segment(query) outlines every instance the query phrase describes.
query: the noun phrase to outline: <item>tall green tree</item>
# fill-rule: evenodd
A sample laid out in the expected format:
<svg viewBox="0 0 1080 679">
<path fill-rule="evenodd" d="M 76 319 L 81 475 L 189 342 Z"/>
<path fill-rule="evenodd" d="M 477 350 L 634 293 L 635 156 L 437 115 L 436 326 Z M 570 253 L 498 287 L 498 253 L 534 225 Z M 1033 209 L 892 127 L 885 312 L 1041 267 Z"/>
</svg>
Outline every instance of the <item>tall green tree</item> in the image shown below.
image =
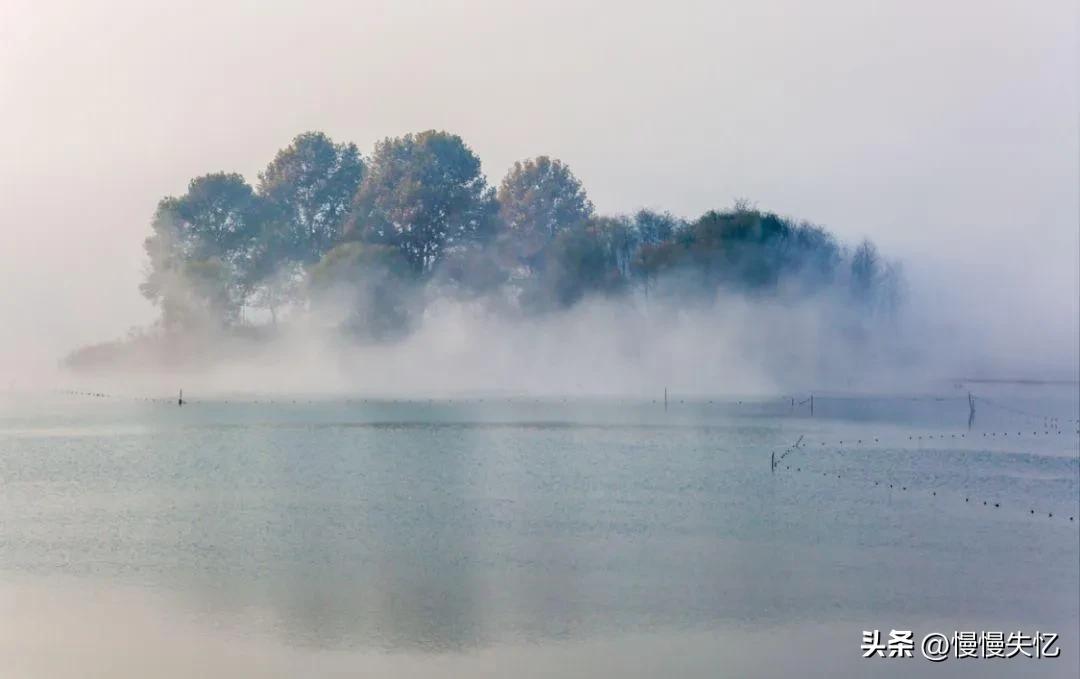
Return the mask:
<svg viewBox="0 0 1080 679">
<path fill-rule="evenodd" d="M 150 300 L 161 305 L 166 324 L 173 325 L 189 321 L 197 315 L 191 307 L 200 305 L 213 312 L 221 323 L 236 322 L 252 284 L 251 277 L 266 208 L 241 175 L 233 173 L 215 173 L 192 179 L 184 196 L 164 198 L 160 201 L 152 222 L 152 233 L 143 244 L 149 258 L 149 267 L 140 291 Z"/>
<path fill-rule="evenodd" d="M 501 182 L 497 195 L 500 211 L 500 219 L 506 238 L 515 254 L 526 264 L 535 264 L 534 259 L 560 232 L 581 228 L 592 217 L 594 208 L 581 183 L 565 163 L 547 156 L 540 156 L 521 162 L 516 162 Z"/>
<path fill-rule="evenodd" d="M 396 138 L 388 138 L 377 145 L 366 174 L 355 197 L 351 214 L 346 224 L 346 237 L 369 243 L 388 245 L 397 248 L 415 274 L 420 275 L 432 272 L 447 252 L 488 238 L 492 232 L 496 210 L 494 193 L 481 172 L 480 160 L 460 137 L 444 132 L 431 130 Z"/>
<path fill-rule="evenodd" d="M 350 143 L 338 144 L 321 132 L 306 132 L 295 137 L 289 146 L 279 151 L 273 160 L 259 175 L 258 191 L 266 200 L 284 229 L 279 235 L 275 244 L 280 249 L 274 257 L 291 259 L 307 264 L 314 263 L 341 240 L 342 227 L 364 173 L 364 163 L 356 146 Z"/>
</svg>

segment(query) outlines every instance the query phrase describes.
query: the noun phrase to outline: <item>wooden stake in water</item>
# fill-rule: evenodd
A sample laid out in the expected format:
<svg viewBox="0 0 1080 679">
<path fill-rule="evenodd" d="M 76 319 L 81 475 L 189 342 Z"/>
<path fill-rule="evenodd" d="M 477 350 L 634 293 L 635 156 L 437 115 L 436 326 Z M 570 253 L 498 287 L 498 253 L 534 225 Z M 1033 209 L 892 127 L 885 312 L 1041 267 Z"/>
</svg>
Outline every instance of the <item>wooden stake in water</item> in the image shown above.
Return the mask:
<svg viewBox="0 0 1080 679">
<path fill-rule="evenodd" d="M 179 390 L 178 405 L 179 406 L 183 406 L 184 404 L 182 388 Z"/>
<path fill-rule="evenodd" d="M 664 408 L 666 412 L 668 408 L 668 390 L 665 386 L 664 393 Z"/>
<path fill-rule="evenodd" d="M 813 416 L 814 414 L 814 397 L 812 393 L 810 396 L 810 415 Z"/>
<path fill-rule="evenodd" d="M 970 391 L 968 395 L 969 407 L 969 411 L 968 430 L 971 430 L 975 420 L 975 399 Z"/>
</svg>

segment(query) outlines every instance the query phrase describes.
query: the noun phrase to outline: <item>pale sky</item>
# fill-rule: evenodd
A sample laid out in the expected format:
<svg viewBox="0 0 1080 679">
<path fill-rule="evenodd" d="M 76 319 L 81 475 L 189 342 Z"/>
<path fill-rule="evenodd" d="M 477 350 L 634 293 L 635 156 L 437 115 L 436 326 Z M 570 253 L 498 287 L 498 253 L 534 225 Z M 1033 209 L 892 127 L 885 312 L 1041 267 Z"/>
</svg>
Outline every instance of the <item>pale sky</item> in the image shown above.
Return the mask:
<svg viewBox="0 0 1080 679">
<path fill-rule="evenodd" d="M 570 163 L 602 213 L 658 206 L 689 217 L 744 196 L 767 209 L 821 223 L 848 241 L 868 236 L 905 263 L 916 292 L 940 285 L 935 303 L 996 337 L 1004 352 L 1076 353 L 1080 326 L 1080 105 L 1077 0 L 713 0 L 706 2 L 363 1 L 319 2 L 2 0 L 0 15 L 0 369 L 33 361 L 52 362 L 80 343 L 110 339 L 152 319 L 154 311 L 138 294 L 149 219 L 160 196 L 182 193 L 190 177 L 213 170 L 238 170 L 251 179 L 294 134 L 316 128 L 367 151 L 382 137 L 433 128 L 457 132 L 477 151 L 493 184 L 516 159 L 547 153 Z"/>
</svg>

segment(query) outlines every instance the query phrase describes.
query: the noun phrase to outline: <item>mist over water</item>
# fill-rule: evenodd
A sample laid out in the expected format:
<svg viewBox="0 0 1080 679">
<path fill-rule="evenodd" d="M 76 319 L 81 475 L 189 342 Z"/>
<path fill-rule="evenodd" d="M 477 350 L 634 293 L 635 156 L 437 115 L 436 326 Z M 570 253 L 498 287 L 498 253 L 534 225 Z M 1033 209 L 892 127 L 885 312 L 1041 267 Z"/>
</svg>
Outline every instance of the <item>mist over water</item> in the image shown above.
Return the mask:
<svg viewBox="0 0 1080 679">
<path fill-rule="evenodd" d="M 192 397 L 216 397 L 229 394 L 326 396 L 343 395 L 434 397 L 467 394 L 561 396 L 624 396 L 656 398 L 666 388 L 683 395 L 758 395 L 831 390 L 894 393 L 933 391 L 959 378 L 1074 380 L 1077 374 L 1070 353 L 1055 338 L 1033 335 L 1031 356 L 1013 351 L 1001 336 L 978 331 L 939 309 L 913 309 L 925 300 L 908 298 L 898 317 L 866 325 L 844 302 L 825 296 L 801 300 L 755 299 L 725 294 L 713 302 L 686 307 L 640 296 L 630 300 L 586 299 L 571 309 L 535 317 L 508 317 L 475 300 L 443 299 L 430 304 L 410 334 L 391 342 L 357 343 L 339 331 L 332 318 L 312 314 L 278 329 L 271 340 L 256 342 L 222 335 L 194 333 L 175 338 L 173 345 L 148 348 L 121 367 L 76 372 L 55 366 L 52 380 L 15 380 L 13 384 L 87 388 L 128 394 L 162 396 L 185 386 Z"/>
<path fill-rule="evenodd" d="M 474 146 L 493 182 L 515 160 L 557 152 L 575 168 L 600 213 L 631 213 L 642 206 L 666 208 L 687 218 L 747 196 L 766 208 L 823 223 L 849 244 L 871 236 L 888 256 L 902 262 L 909 292 L 902 329 L 917 356 L 930 356 L 928 373 L 1076 379 L 1080 330 L 1076 101 L 1076 6 L 1066 1 L 1045 3 L 1034 13 L 1015 3 L 950 2 L 934 23 L 907 3 L 832 2 L 821 10 L 782 0 L 631 8 L 603 1 L 583 8 L 548 2 L 453 11 L 423 3 L 322 3 L 317 9 L 290 2 L 259 10 L 235 3 L 197 3 L 189 13 L 118 3 L 97 12 L 76 3 L 8 3 L 3 10 L 2 122 L 8 130 L 0 160 L 0 386 L 68 384 L 56 366 L 73 349 L 125 336 L 128 327 L 148 327 L 159 315 L 137 292 L 147 263 L 141 244 L 158 198 L 182 193 L 188 178 L 215 169 L 237 170 L 253 181 L 275 149 L 301 129 L 319 129 L 362 143 L 432 127 L 459 130 Z M 818 376 L 820 366 L 803 364 L 796 369 L 756 368 L 762 386 L 776 381 L 775 373 Z M 257 59 L 267 44 L 303 44 L 276 66 Z M 503 60 L 531 38 L 563 49 Z M 789 337 L 814 335 L 798 321 L 780 331 Z M 415 90 L 401 92 L 401 68 L 413 74 Z M 373 59 L 353 59 L 350 45 L 365 45 Z M 102 36 L 80 51 L 69 49 L 84 35 Z M 192 54 L 187 40 L 201 32 L 205 48 Z M 725 326 L 721 335 L 735 337 L 745 329 Z M 711 320 L 689 334 L 716 330 Z M 900 26 L 911 41 L 891 39 Z"/>
<path fill-rule="evenodd" d="M 272 1 L 4 0 L 0 11 L 0 678 L 519 677 L 1076 677 L 1080 669 L 1080 131 L 1080 11 L 1075 0 L 877 0 L 669 0 Z M 869 630 L 1057 632 L 1058 659 L 863 659 L 862 633 Z"/>
</svg>

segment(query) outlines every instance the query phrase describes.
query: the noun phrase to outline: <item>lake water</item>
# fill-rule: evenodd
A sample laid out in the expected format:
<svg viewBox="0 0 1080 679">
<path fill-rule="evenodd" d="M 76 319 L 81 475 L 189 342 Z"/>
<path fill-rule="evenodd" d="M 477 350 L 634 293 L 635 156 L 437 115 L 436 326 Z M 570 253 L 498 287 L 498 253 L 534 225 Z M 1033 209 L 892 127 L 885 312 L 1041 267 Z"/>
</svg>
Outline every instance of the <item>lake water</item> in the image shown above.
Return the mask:
<svg viewBox="0 0 1080 679">
<path fill-rule="evenodd" d="M 1080 482 L 1077 387 L 977 387 L 977 420 L 969 430 L 966 390 L 905 397 L 817 395 L 814 414 L 789 398 L 671 400 L 668 408 L 650 400 L 483 399 L 391 401 L 224 398 L 176 403 L 64 394 L 0 396 L 0 677 L 482 676 L 595 677 L 1077 676 L 1080 665 Z M 862 631 L 953 632 L 961 629 L 1059 633 L 1059 659 L 947 660 L 861 658 Z M 783 457 L 772 473 L 770 453 Z"/>
</svg>

